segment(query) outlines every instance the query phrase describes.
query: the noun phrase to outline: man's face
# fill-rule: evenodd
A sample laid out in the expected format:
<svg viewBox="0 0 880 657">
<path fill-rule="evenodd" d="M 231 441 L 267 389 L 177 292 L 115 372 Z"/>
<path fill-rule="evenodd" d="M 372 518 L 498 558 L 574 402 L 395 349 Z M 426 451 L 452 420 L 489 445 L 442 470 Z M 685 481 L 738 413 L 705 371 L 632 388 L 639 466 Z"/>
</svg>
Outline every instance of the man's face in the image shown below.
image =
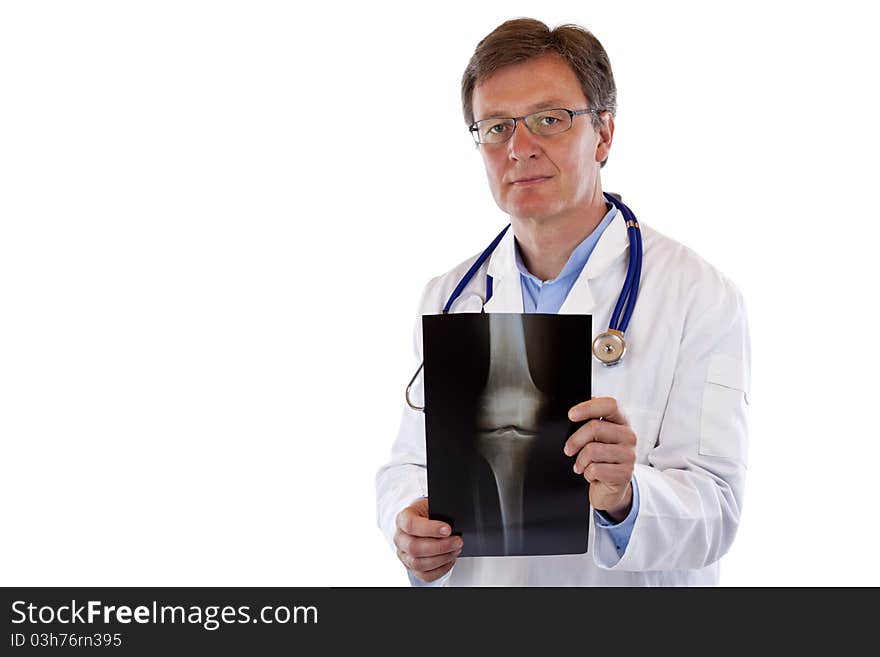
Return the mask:
<svg viewBox="0 0 880 657">
<path fill-rule="evenodd" d="M 582 212 L 598 192 L 600 162 L 607 157 L 610 144 L 610 132 L 603 136 L 593 128 L 590 113 L 573 117 L 572 128 L 562 133 L 546 136 L 536 136 L 519 120 L 510 141 L 500 144 L 481 144 L 479 148 L 483 157 L 491 191 L 499 207 L 513 217 L 544 222 Z M 542 109 L 561 108 L 576 110 L 588 108 L 589 104 L 571 67 L 559 55 L 549 54 L 518 64 L 504 67 L 475 87 L 472 97 L 475 120 L 493 117 L 523 116 Z M 605 115 L 613 132 L 610 115 Z"/>
</svg>

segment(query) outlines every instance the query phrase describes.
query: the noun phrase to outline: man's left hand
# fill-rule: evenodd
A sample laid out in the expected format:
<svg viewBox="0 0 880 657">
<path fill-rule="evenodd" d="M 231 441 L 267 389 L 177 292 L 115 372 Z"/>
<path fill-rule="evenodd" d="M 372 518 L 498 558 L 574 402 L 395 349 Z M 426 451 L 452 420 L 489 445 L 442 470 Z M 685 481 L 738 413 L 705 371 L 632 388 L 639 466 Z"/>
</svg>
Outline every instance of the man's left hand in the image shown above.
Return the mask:
<svg viewBox="0 0 880 657">
<path fill-rule="evenodd" d="M 619 523 L 628 515 L 632 502 L 632 491 L 631 482 L 636 456 L 636 436 L 627 419 L 619 409 L 616 399 L 609 397 L 590 399 L 571 408 L 568 415 L 571 421 L 591 420 L 571 435 L 564 445 L 564 452 L 568 457 L 577 455 L 573 468 L 577 474 L 581 474 L 590 482 L 589 501 L 594 509 L 604 511 Z"/>
</svg>

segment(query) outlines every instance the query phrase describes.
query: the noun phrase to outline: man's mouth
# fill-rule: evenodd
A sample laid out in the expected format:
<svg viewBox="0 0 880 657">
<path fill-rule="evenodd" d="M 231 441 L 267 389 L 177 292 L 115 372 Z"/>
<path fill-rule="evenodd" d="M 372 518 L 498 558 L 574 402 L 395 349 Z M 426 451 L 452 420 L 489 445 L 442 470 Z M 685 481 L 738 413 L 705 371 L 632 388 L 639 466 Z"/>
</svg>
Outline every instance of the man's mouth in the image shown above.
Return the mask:
<svg viewBox="0 0 880 657">
<path fill-rule="evenodd" d="M 549 176 L 536 176 L 532 177 L 523 178 L 513 181 L 512 185 L 519 186 L 526 186 L 531 185 L 538 184 L 550 178 Z"/>
</svg>

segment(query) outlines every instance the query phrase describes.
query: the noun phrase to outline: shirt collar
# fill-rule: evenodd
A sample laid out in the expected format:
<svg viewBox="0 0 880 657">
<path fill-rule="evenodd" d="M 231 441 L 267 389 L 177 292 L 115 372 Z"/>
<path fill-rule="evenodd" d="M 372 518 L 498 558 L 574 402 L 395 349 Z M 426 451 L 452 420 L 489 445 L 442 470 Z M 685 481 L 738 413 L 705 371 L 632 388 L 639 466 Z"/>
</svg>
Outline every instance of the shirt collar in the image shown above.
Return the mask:
<svg viewBox="0 0 880 657">
<path fill-rule="evenodd" d="M 558 276 L 552 280 L 542 281 L 529 272 L 522 260 L 518 243 L 515 240 L 514 255 L 516 266 L 522 276 L 541 286 L 570 278 L 579 274 L 584 267 L 606 227 L 610 224 L 617 212 L 616 206 L 606 203 L 607 211 L 603 218 L 597 226 L 574 250 Z"/>
</svg>

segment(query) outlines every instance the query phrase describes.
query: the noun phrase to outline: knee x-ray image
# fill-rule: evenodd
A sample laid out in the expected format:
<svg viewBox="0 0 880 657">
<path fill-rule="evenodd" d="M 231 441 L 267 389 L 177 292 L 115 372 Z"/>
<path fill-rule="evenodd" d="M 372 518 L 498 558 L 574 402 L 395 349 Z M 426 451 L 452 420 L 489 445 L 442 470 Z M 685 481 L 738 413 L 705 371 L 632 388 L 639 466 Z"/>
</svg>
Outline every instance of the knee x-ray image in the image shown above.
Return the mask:
<svg viewBox="0 0 880 657">
<path fill-rule="evenodd" d="M 423 316 L 426 437 L 430 517 L 448 522 L 464 541 L 462 556 L 578 554 L 587 550 L 589 519 L 589 484 L 572 471 L 573 457 L 566 457 L 562 450 L 566 439 L 582 424 L 569 422 L 567 412 L 573 405 L 591 398 L 590 315 L 504 314 L 467 313 Z"/>
</svg>

